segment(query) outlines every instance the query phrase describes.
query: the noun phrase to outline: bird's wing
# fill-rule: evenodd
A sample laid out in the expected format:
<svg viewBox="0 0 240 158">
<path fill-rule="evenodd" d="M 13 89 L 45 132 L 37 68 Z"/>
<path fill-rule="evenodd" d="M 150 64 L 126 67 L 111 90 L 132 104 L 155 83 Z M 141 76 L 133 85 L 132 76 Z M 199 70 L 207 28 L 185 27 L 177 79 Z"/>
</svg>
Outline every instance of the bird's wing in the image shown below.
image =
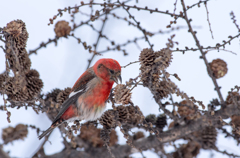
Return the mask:
<svg viewBox="0 0 240 158">
<path fill-rule="evenodd" d="M 93 68 L 90 68 L 82 74 L 76 82 L 72 88 L 70 95 L 69 93 L 69 98 L 63 103 L 59 112 L 55 119 L 54 119 L 52 124 L 56 123 L 66 111 L 70 106 L 70 105 L 75 104 L 76 100 L 77 102 L 78 97 L 82 95 L 86 91 L 88 87 L 88 83 L 95 78 L 95 75 L 92 69 Z"/>
<path fill-rule="evenodd" d="M 69 98 L 77 94 L 77 93 L 81 93 L 86 91 L 88 87 L 88 83 L 93 79 L 96 77 L 92 67 L 90 68 L 81 75 L 74 85 L 71 90 L 71 93 L 69 94 Z"/>
</svg>

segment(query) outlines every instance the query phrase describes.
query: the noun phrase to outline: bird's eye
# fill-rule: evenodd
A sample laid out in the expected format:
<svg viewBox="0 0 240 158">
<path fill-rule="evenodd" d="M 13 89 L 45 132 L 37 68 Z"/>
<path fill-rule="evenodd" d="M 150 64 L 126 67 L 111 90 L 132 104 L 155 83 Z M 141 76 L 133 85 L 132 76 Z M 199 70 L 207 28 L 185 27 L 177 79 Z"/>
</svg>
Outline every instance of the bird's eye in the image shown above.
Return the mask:
<svg viewBox="0 0 240 158">
<path fill-rule="evenodd" d="M 109 70 L 111 74 L 114 74 L 114 71 L 113 70 Z"/>
</svg>

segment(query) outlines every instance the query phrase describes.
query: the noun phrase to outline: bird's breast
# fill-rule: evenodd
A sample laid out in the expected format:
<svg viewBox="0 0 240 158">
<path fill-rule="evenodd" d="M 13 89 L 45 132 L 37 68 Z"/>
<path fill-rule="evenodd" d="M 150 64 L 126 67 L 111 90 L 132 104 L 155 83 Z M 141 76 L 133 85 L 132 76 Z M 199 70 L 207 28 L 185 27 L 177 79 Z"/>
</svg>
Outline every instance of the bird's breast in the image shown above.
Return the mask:
<svg viewBox="0 0 240 158">
<path fill-rule="evenodd" d="M 86 120 L 94 120 L 100 117 L 104 111 L 106 106 L 106 102 L 109 96 L 113 83 L 109 84 L 105 83 L 107 84 L 102 84 L 96 85 L 92 88 L 89 88 L 86 93 L 79 97 L 77 102 L 78 106 L 79 115 L 80 115 Z"/>
<path fill-rule="evenodd" d="M 98 83 L 93 86 L 88 88 L 87 92 L 84 94 L 80 100 L 80 102 L 84 102 L 88 107 L 101 106 L 105 106 L 105 102 L 106 102 L 108 98 L 113 85 L 113 82 L 104 82 L 102 83 Z"/>
</svg>

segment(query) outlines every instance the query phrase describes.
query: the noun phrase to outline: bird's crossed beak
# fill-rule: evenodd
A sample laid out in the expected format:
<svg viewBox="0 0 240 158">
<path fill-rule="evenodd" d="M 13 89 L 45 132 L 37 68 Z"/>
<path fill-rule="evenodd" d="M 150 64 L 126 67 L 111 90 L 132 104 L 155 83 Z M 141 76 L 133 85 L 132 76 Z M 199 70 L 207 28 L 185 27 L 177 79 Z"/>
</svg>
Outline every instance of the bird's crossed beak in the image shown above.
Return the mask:
<svg viewBox="0 0 240 158">
<path fill-rule="evenodd" d="M 117 75 L 112 77 L 112 78 L 114 81 L 115 82 L 118 84 L 118 79 L 120 82 L 121 83 L 122 83 L 122 79 L 120 74 Z"/>
</svg>

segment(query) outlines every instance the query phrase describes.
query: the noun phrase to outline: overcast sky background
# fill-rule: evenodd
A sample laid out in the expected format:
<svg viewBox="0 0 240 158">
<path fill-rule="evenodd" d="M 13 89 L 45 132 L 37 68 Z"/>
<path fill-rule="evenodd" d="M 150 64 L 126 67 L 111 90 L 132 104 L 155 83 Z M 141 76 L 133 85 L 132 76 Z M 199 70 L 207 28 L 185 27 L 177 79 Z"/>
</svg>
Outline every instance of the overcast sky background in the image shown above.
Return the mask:
<svg viewBox="0 0 240 158">
<path fill-rule="evenodd" d="M 75 39 L 71 38 L 67 39 L 63 38 L 58 41 L 57 48 L 53 43 L 39 50 L 37 55 L 31 55 L 32 66 L 31 68 L 39 71 L 40 77 L 44 82 L 43 93 L 46 93 L 55 88 L 63 89 L 67 87 L 72 87 L 79 76 L 86 70 L 87 60 L 92 56 L 79 45 Z M 9 22 L 13 20 L 20 19 L 25 22 L 29 36 L 27 46 L 27 50 L 35 49 L 42 41 L 47 42 L 49 38 L 55 38 L 54 25 L 48 26 L 49 20 L 53 15 L 57 14 L 57 9 L 81 4 L 79 0 L 64 1 L 62 0 L 41 1 L 21 0 L 2 1 L 0 12 L 0 27 L 4 27 Z M 240 4 L 240 0 L 211 0 L 208 4 L 209 16 L 214 38 L 212 40 L 207 21 L 206 9 L 202 4 L 200 8 L 195 8 L 188 11 L 188 17 L 193 19 L 192 24 L 194 26 L 201 45 L 206 46 L 213 46 L 223 40 L 227 40 L 229 35 L 235 36 L 238 32 L 231 19 L 230 12 L 234 11 L 239 26 L 240 24 L 240 12 L 239 8 Z M 171 78 L 179 87 L 183 91 L 201 101 L 206 105 L 214 98 L 218 97 L 213 85 L 212 81 L 208 75 L 203 60 L 199 59 L 200 52 L 186 52 L 183 56 L 181 52 L 173 52 L 173 60 L 169 68 L 167 69 L 170 74 L 177 73 L 181 79 L 181 81 Z M 231 42 L 231 46 L 227 45 L 225 49 L 238 53 L 237 55 L 228 52 L 220 51 L 211 51 L 206 55 L 209 62 L 217 58 L 223 59 L 228 65 L 228 72 L 226 76 L 217 80 L 225 99 L 228 91 L 236 85 L 240 85 L 239 76 L 240 59 L 239 55 L 240 45 L 239 39 L 236 39 Z M 11 123 L 7 123 L 5 112 L 0 111 L 0 129 L 5 128 L 9 126 L 16 126 L 18 123 L 31 124 L 38 126 L 43 130 L 49 127 L 51 123 L 44 113 L 37 115 L 30 107 L 27 111 L 23 108 L 18 110 L 12 109 L 8 109 L 12 112 Z M 143 35 L 140 31 L 124 22 L 114 19 L 110 16 L 103 33 L 119 44 Z M 5 151 L 10 151 L 10 156 L 21 158 L 28 158 L 36 151 L 41 142 L 37 138 L 36 130 L 29 129 L 29 134 L 25 141 L 16 141 L 3 147 Z M 149 12 L 130 9 L 130 11 L 141 24 L 140 25 L 148 31 L 155 32 L 160 30 L 165 31 L 169 30 L 166 27 L 171 19 L 168 15 L 158 14 L 149 14 Z M 176 34 L 174 40 L 179 42 L 178 48 L 192 47 L 196 47 L 191 34 L 187 33 L 187 29 L 182 29 L 170 34 L 158 35 L 149 39 L 154 45 L 155 52 L 165 47 L 167 40 L 172 34 Z M 144 115 L 152 113 L 159 114 L 157 105 L 148 89 L 139 86 L 133 90 L 133 102 L 140 107 Z M 125 65 L 133 61 L 137 61 L 140 53 L 139 49 L 133 44 L 126 46 L 126 49 L 129 55 L 124 57 L 122 52 L 109 52 L 95 58 L 93 64 L 100 58 L 113 58 L 119 61 L 120 65 Z M 139 6 L 147 6 L 152 9 L 157 8 L 162 11 L 168 10 L 173 13 L 173 4 L 176 0 L 149 0 L 147 1 L 139 0 Z M 50 139 L 52 144 L 46 143 L 45 148 L 47 154 L 52 154 L 63 149 L 62 141 L 59 130 L 55 130 Z M 223 135 L 218 135 L 217 145 L 222 150 L 226 149 L 230 153 L 240 154 L 240 148 L 236 146 L 236 142 L 229 138 L 225 139 Z M 87 27 L 84 27 L 75 31 L 75 35 L 90 44 L 95 43 L 97 34 Z M 126 68 L 122 69 L 122 74 L 123 82 L 135 77 L 139 74 L 139 64 L 134 64 Z M 0 49 L 0 72 L 5 71 L 5 57 L 3 51 Z M 104 39 L 99 42 L 98 50 L 105 50 L 110 44 Z M 209 157 L 211 152 L 202 149 L 199 157 Z M 123 17 L 129 17 L 124 11 L 119 9 L 114 12 Z M 153 152 L 147 151 L 143 155 L 153 158 L 157 157 Z M 138 42 L 141 48 L 147 48 L 148 44 L 143 40 Z M 124 145 L 125 140 L 117 128 L 119 135 L 119 143 Z M 71 19 L 67 12 L 62 17 L 57 19 L 54 24 L 59 20 L 66 19 Z M 177 25 L 172 26 L 187 26 L 184 20 L 179 19 Z M 194 0 L 186 0 L 186 5 L 190 5 L 199 1 Z M 213 151 L 215 157 L 227 157 Z M 181 10 L 180 0 L 178 0 L 177 13 Z M 101 23 L 94 23 L 96 28 L 100 29 Z M 181 101 L 181 98 L 174 97 L 174 101 Z M 87 18 L 84 16 L 78 16 L 78 20 Z M 141 157 L 140 153 L 132 156 Z M 167 150 L 170 151 L 174 148 L 168 147 Z M 82 11 L 89 10 L 86 6 Z M 0 40 L 0 45 L 4 44 Z M 4 104 L 1 99 L 0 104 Z M 109 104 L 106 108 L 111 108 Z M 232 128 L 227 128 L 229 132 Z"/>
</svg>

